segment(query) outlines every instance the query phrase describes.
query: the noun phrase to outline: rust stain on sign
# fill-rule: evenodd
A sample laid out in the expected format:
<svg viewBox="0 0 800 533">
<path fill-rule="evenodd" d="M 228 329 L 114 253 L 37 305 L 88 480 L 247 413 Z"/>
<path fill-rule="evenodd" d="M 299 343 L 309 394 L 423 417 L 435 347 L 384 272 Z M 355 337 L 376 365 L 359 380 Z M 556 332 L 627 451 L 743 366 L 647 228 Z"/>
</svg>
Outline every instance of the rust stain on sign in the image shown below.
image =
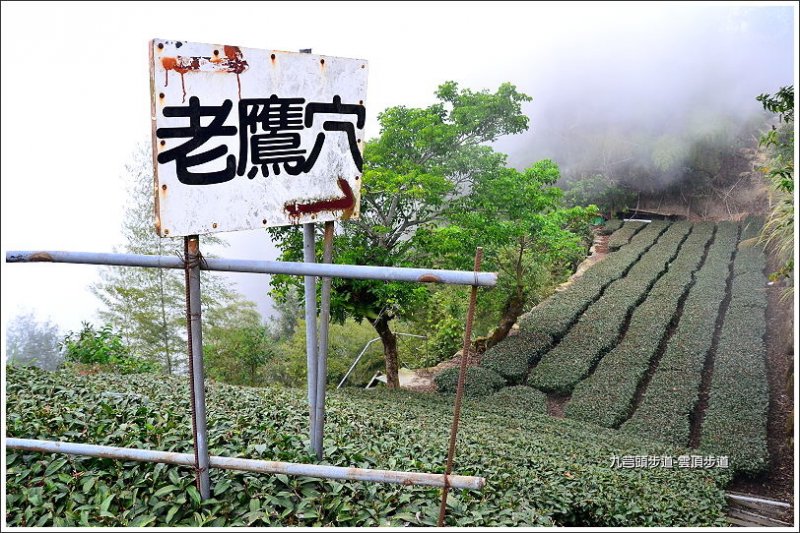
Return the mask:
<svg viewBox="0 0 800 533">
<path fill-rule="evenodd" d="M 161 57 L 161 63 L 165 70 L 178 72 L 181 77 L 183 96 L 182 102 L 185 103 L 186 92 L 184 75 L 189 72 L 209 72 L 236 73 L 240 100 L 241 98 L 241 81 L 239 75 L 247 69 L 248 65 L 239 47 L 224 45 L 224 54 L 221 58 L 217 53 L 214 57 L 194 56 Z M 164 86 L 168 86 L 169 78 L 167 73 Z"/>
<path fill-rule="evenodd" d="M 288 213 L 290 218 L 296 222 L 301 215 L 317 213 L 324 211 L 335 211 L 340 210 L 344 211 L 342 219 L 350 218 L 355 206 L 355 196 L 348 182 L 339 176 L 337 183 L 344 196 L 337 198 L 324 199 L 306 203 L 288 202 L 283 206 Z"/>
</svg>

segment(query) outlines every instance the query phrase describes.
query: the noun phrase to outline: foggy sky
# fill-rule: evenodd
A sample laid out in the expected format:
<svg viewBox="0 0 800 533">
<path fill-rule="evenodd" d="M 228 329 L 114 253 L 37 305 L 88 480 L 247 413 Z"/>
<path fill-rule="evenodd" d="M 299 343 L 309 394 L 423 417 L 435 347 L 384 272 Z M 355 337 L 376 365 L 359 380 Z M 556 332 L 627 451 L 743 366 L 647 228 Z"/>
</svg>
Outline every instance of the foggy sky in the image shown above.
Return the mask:
<svg viewBox="0 0 800 533">
<path fill-rule="evenodd" d="M 533 100 L 529 107 L 531 127 L 526 133 L 502 139 L 496 149 L 510 154 L 510 163 L 519 168 L 544 157 L 554 158 L 567 171 L 586 147 L 581 143 L 595 135 L 616 135 L 635 140 L 638 134 L 657 137 L 666 133 L 686 140 L 698 131 L 698 122 L 702 121 L 713 127 L 715 122 L 724 121 L 732 127 L 762 113 L 761 104 L 754 99 L 758 94 L 775 92 L 779 87 L 794 83 L 793 10 L 789 7 L 706 6 L 702 7 L 677 6 L 664 12 L 657 10 L 643 15 L 637 23 L 616 24 L 613 20 L 590 34 L 565 36 L 558 53 L 522 70 L 514 80 L 529 90 Z"/>
</svg>

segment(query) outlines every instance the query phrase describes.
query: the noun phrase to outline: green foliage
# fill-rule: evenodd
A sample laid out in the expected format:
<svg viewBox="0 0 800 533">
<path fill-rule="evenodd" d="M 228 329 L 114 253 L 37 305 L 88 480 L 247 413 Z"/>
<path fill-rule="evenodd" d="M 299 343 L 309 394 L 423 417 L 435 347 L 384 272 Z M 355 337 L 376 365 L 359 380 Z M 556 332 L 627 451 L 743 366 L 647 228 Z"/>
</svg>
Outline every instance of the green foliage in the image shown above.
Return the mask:
<svg viewBox="0 0 800 533">
<path fill-rule="evenodd" d="M 564 202 L 568 206 L 584 206 L 592 204 L 598 207 L 599 211 L 608 218 L 612 218 L 635 203 L 636 194 L 628 188 L 619 184 L 612 179 L 602 174 L 587 175 L 565 182 Z"/>
<path fill-rule="evenodd" d="M 635 221 L 628 221 L 623 224 L 621 228 L 617 229 L 609 238 L 608 245 L 610 251 L 615 251 L 628 243 L 634 235 L 644 227 L 646 223 Z"/>
<path fill-rule="evenodd" d="M 507 337 L 503 341 L 487 350 L 481 358 L 481 366 L 500 374 L 511 385 L 522 383 L 526 379 L 530 366 L 535 365 L 541 357 L 552 345 L 552 339 L 548 335 L 531 332 L 522 332 L 516 335 Z"/>
<path fill-rule="evenodd" d="M 691 233 L 667 271 L 655 284 L 642 304 L 637 307 L 633 313 L 624 338 L 603 357 L 592 374 L 576 386 L 565 412 L 567 416 L 599 424 L 608 427 L 618 427 L 630 414 L 637 388 L 648 369 L 670 325 L 678 320 L 677 312 L 680 299 L 686 294 L 703 257 L 704 248 L 714 234 L 714 224 L 702 223 L 693 225 Z"/>
<path fill-rule="evenodd" d="M 516 385 L 503 388 L 489 397 L 487 401 L 503 407 L 509 407 L 517 409 L 525 413 L 526 415 L 531 413 L 538 414 L 547 414 L 547 394 L 527 386 L 521 385 Z"/>
<path fill-rule="evenodd" d="M 420 256 L 430 256 L 435 266 L 446 268 L 471 269 L 475 248 L 480 246 L 484 249 L 482 269 L 498 272 L 498 285 L 491 294 L 482 295 L 478 312 L 480 324 L 495 330 L 489 345 L 502 339 L 525 310 L 548 295 L 554 285 L 567 277 L 584 257 L 592 239 L 591 222 L 598 212 L 594 206 L 565 209 L 561 206 L 561 191 L 554 185 L 559 176 L 558 166 L 550 160 L 541 160 L 521 172 L 511 169 L 503 169 L 493 174 L 484 176 L 476 183 L 473 194 L 454 206 L 448 217 L 448 225 L 421 229 L 418 233 L 418 252 Z"/>
<path fill-rule="evenodd" d="M 216 309 L 205 317 L 204 340 L 204 366 L 208 377 L 229 383 L 254 386 L 266 383 L 269 363 L 275 358 L 277 352 L 276 343 L 267 326 L 261 323 L 261 319 L 254 303 L 241 299 L 229 303 L 224 308 Z"/>
<path fill-rule="evenodd" d="M 760 234 L 760 241 L 774 251 L 782 263 L 779 269 L 770 276 L 773 282 L 784 278 L 789 284 L 793 283 L 794 262 L 794 93 L 793 85 L 780 88 L 774 95 L 762 94 L 756 98 L 767 111 L 778 115 L 779 127 L 774 126 L 760 137 L 760 145 L 770 150 L 772 159 L 763 170 L 769 182 L 773 199 L 771 213 Z M 786 294 L 791 294 L 791 287 Z"/>
<path fill-rule="evenodd" d="M 432 287 L 430 297 L 424 306 L 419 309 L 409 318 L 409 322 L 417 333 L 427 335 L 427 340 L 411 360 L 414 368 L 432 367 L 441 362 L 449 359 L 462 347 L 464 332 L 464 318 L 466 314 L 469 296 L 469 289 L 465 287 L 455 286 Z M 485 321 L 479 312 L 473 330 L 482 331 L 483 327 L 480 323 Z M 484 300 L 486 293 L 482 293 L 478 300 Z"/>
<path fill-rule="evenodd" d="M 481 367 L 471 366 L 467 368 L 464 390 L 465 396 L 475 397 L 488 396 L 504 386 L 506 383 L 502 376 L 491 370 Z M 434 381 L 437 386 L 438 391 L 442 393 L 455 393 L 457 389 L 460 367 L 452 367 L 444 370 L 434 377 Z"/>
<path fill-rule="evenodd" d="M 679 455 L 681 450 L 583 423 L 531 414 L 522 416 L 518 407 L 501 405 L 490 397 L 464 401 L 455 473 L 486 476 L 487 484 L 481 492 L 453 491 L 448 503 L 446 526 L 719 526 L 724 525 L 726 471 L 682 469 L 611 469 L 612 455 Z M 245 473 L 216 469 L 211 470 L 212 499 L 198 502 L 191 469 L 176 466 L 7 450 L 6 517 L 9 526 L 128 526 L 144 524 L 161 527 L 218 526 L 434 526 L 438 515 L 440 489 L 434 488 Z M 190 452 L 192 447 L 187 380 L 183 378 L 156 376 L 78 376 L 70 372 L 45 373 L 36 369 L 10 368 L 7 377 L 7 433 L 8 437 L 75 440 L 104 445 Z M 328 397 L 325 445 L 326 462 L 332 465 L 442 473 L 445 464 L 452 397 L 383 390 L 332 392 Z M 211 454 L 299 462 L 313 462 L 307 451 L 308 420 L 305 390 L 240 388 L 212 382 L 208 384 L 209 440 Z"/>
<path fill-rule="evenodd" d="M 623 224 L 623 220 L 621 219 L 611 218 L 613 219 L 606 220 L 604 224 L 598 230 L 599 234 L 604 235 L 610 235 L 612 234 L 621 228 Z"/>
<path fill-rule="evenodd" d="M 96 330 L 94 326 L 84 321 L 80 332 L 69 332 L 63 340 L 63 347 L 66 361 L 91 366 L 98 365 L 109 370 L 123 374 L 150 373 L 158 371 L 158 366 L 150 361 L 132 356 L 128 347 L 124 344 L 121 336 L 113 331 L 111 325 L 107 324 Z"/>
<path fill-rule="evenodd" d="M 57 326 L 48 319 L 40 322 L 32 311 L 14 316 L 9 322 L 6 329 L 6 354 L 9 364 L 31 365 L 48 370 L 55 370 L 63 361 L 63 357 L 60 351 L 59 345 L 61 338 Z"/>
<path fill-rule="evenodd" d="M 361 194 L 360 217 L 340 226 L 341 231 L 334 239 L 335 263 L 389 266 L 426 266 L 425 258 L 420 253 L 415 240 L 420 227 L 441 223 L 452 202 L 468 193 L 480 177 L 497 173 L 505 164 L 505 157 L 484 144 L 504 135 L 518 133 L 527 129 L 528 117 L 522 113 L 521 104 L 531 99 L 509 84 L 502 84 L 496 92 L 463 90 L 454 82 L 446 82 L 435 92 L 439 102 L 424 108 L 391 107 L 378 115 L 382 135 L 365 144 Z M 427 301 L 428 288 L 408 283 L 336 279 L 333 283 L 331 314 L 340 324 L 347 318 L 370 320 L 378 328 L 388 332 L 391 319 L 407 317 Z M 281 260 L 298 260 L 302 255 L 302 238 L 298 228 L 277 228 L 268 230 L 282 251 Z M 273 295 L 279 298 L 286 294 L 286 287 L 298 281 L 276 275 L 272 279 Z M 387 361 L 396 359 L 396 354 L 387 353 Z M 391 381 L 393 372 L 388 366 L 386 372 Z M 390 343 L 383 348 L 391 353 Z"/>
<path fill-rule="evenodd" d="M 729 221 L 719 224 L 704 264 L 695 277 L 695 281 L 686 299 L 679 323 L 669 342 L 637 410 L 620 428 L 626 432 L 678 445 L 688 445 L 692 414 L 695 408 L 707 353 L 711 347 L 719 308 L 724 298 L 731 257 L 736 247 L 738 232 L 737 226 Z"/>
<path fill-rule="evenodd" d="M 586 309 L 558 345 L 542 357 L 541 361 L 531 372 L 528 383 L 541 390 L 565 394 L 571 393 L 576 384 L 586 378 L 592 367 L 610 350 L 615 346 L 627 317 L 642 302 L 653 285 L 667 270 L 667 265 L 675 259 L 691 227 L 688 223 L 673 223 L 659 239 L 633 266 L 624 278 L 611 283 L 600 298 Z"/>
<path fill-rule="evenodd" d="M 336 385 L 342 379 L 350 366 L 369 341 L 377 337 L 374 330 L 367 321 L 359 323 L 353 320 L 347 320 L 342 324 L 333 323 L 329 325 L 328 376 L 328 385 Z M 278 346 L 276 351 L 281 354 L 271 362 L 268 371 L 268 381 L 291 386 L 304 387 L 306 383 L 307 364 L 306 357 L 305 322 L 301 320 L 293 335 L 286 341 Z M 354 371 L 348 378 L 347 385 L 364 386 L 383 365 L 383 356 L 379 343 L 375 342 L 368 349 Z M 405 358 L 407 352 L 403 351 L 400 357 Z M 400 343 L 401 349 L 407 345 Z"/>
</svg>

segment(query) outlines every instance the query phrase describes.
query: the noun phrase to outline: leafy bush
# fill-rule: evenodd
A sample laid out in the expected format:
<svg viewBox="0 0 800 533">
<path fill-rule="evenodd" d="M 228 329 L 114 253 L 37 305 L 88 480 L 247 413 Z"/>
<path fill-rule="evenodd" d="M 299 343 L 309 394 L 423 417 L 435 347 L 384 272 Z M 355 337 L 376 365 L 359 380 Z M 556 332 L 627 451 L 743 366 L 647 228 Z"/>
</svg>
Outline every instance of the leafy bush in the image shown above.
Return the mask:
<svg viewBox="0 0 800 533">
<path fill-rule="evenodd" d="M 667 270 L 667 265 L 675 259 L 691 227 L 689 223 L 676 223 L 671 226 L 652 247 L 635 263 L 626 276 L 612 283 L 598 300 L 590 305 L 557 346 L 544 355 L 539 363 L 531 372 L 527 383 L 544 391 L 565 394 L 571 393 L 576 384 L 585 378 L 593 367 L 616 343 L 627 316 L 643 301 L 652 286 Z"/>
<path fill-rule="evenodd" d="M 372 339 L 378 337 L 374 329 L 366 320 L 359 323 L 349 318 L 342 324 L 333 322 L 329 325 L 328 384 L 335 385 L 339 383 L 355 359 Z M 290 338 L 274 349 L 279 355 L 271 360 L 266 370 L 267 382 L 302 387 L 306 384 L 307 363 L 306 356 L 305 321 L 301 320 Z M 370 345 L 358 364 L 347 380 L 346 385 L 364 386 L 377 371 L 385 367 L 381 341 L 375 341 Z M 407 352 L 402 351 L 406 346 L 399 336 L 398 345 L 402 362 Z"/>
<path fill-rule="evenodd" d="M 106 324 L 98 330 L 91 324 L 85 321 L 80 332 L 69 332 L 62 343 L 64 349 L 66 361 L 86 365 L 97 365 L 124 374 L 158 372 L 159 368 L 155 362 L 132 356 L 128 348 L 123 342 L 121 336 L 113 332 L 110 324 Z"/>
<path fill-rule="evenodd" d="M 569 181 L 564 196 L 564 200 L 567 205 L 585 205 L 594 204 L 605 214 L 612 216 L 625 209 L 635 201 L 637 195 L 630 189 L 626 188 L 603 174 L 596 174 Z"/>
<path fill-rule="evenodd" d="M 672 322 L 677 320 L 677 312 L 680 300 L 686 294 L 703 257 L 705 246 L 713 236 L 713 224 L 697 224 L 667 271 L 652 288 L 644 302 L 634 311 L 625 338 L 604 356 L 591 376 L 577 385 L 565 411 L 567 416 L 593 422 L 608 427 L 617 427 L 629 416 L 637 389 Z"/>
<path fill-rule="evenodd" d="M 623 221 L 622 219 L 608 219 L 602 226 L 599 230 L 600 235 L 610 235 L 621 228 Z"/>
<path fill-rule="evenodd" d="M 209 334 L 204 336 L 204 366 L 208 377 L 228 383 L 254 386 L 267 383 L 268 364 L 276 357 L 275 340 L 267 328 L 257 320 L 249 323 L 245 322 L 238 325 L 229 324 L 224 327 L 208 327 Z"/>
<path fill-rule="evenodd" d="M 523 382 L 527 376 L 530 366 L 536 364 L 543 353 L 549 349 L 552 344 L 552 340 L 548 335 L 529 332 L 524 332 L 517 335 L 510 336 L 488 350 L 482 357 L 481 366 L 494 371 L 504 377 L 509 384 L 518 384 Z"/>
<path fill-rule="evenodd" d="M 527 386 L 520 385 L 503 388 L 489 397 L 487 401 L 499 405 L 519 409 L 526 413 L 547 414 L 547 394 Z"/>
<path fill-rule="evenodd" d="M 472 366 L 467 368 L 464 390 L 465 396 L 486 396 L 491 394 L 505 385 L 505 381 L 502 376 L 495 372 L 486 368 Z M 459 367 L 451 367 L 439 373 L 434 379 L 436 385 L 439 392 L 446 393 L 455 393 L 457 388 L 460 369 Z"/>
<path fill-rule="evenodd" d="M 608 245 L 610 251 L 615 251 L 619 249 L 630 242 L 633 236 L 644 227 L 646 223 L 637 221 L 628 221 L 623 224 L 621 228 L 614 232 L 609 238 Z"/>
<path fill-rule="evenodd" d="M 689 440 L 692 413 L 698 400 L 698 393 L 707 353 L 711 347 L 719 308 L 724 298 L 731 257 L 735 250 L 737 239 L 737 226 L 731 223 L 720 223 L 712 244 L 709 249 L 705 263 L 699 272 L 685 302 L 683 312 L 676 329 L 652 378 L 637 410 L 620 428 L 624 431 L 678 445 L 686 446 Z"/>
<path fill-rule="evenodd" d="M 723 485 L 728 479 L 725 470 L 610 468 L 612 455 L 680 455 L 681 450 L 580 422 L 537 415 L 520 416 L 519 410 L 496 405 L 489 397 L 464 401 L 455 473 L 484 476 L 488 482 L 481 492 L 452 491 L 445 525 L 452 526 L 725 526 Z M 190 468 L 76 456 L 6 450 L 6 520 L 10 526 L 239 526 L 434 526 L 438 516 L 440 488 L 315 479 L 301 476 L 265 475 L 213 469 L 211 473 L 212 498 L 200 503 Z M 7 436 L 23 438 L 66 439 L 105 445 L 188 452 L 192 450 L 187 379 L 144 375 L 134 381 L 120 375 L 80 376 L 68 371 L 46 373 L 36 369 L 10 368 L 7 375 Z M 325 435 L 325 461 L 332 465 L 442 473 L 444 469 L 453 397 L 396 391 L 352 389 L 329 394 Z M 301 389 L 255 389 L 208 383 L 209 441 L 211 454 L 299 462 L 314 462 L 307 451 L 308 420 L 306 392 Z"/>
<path fill-rule="evenodd" d="M 427 340 L 416 353 L 410 354 L 402 359 L 408 359 L 412 368 L 419 368 L 432 367 L 443 361 L 450 359 L 463 345 L 464 322 L 469 294 L 467 287 L 453 286 L 442 286 L 431 289 L 431 294 L 428 304 L 418 311 L 413 321 L 417 333 L 422 333 L 427 336 Z M 486 304 L 486 298 L 479 299 L 480 304 Z M 481 314 L 483 305 L 479 305 L 477 314 Z M 492 314 L 491 321 L 496 323 L 496 315 Z M 475 331 L 480 327 L 476 321 L 474 327 Z"/>
<path fill-rule="evenodd" d="M 777 281 L 784 278 L 790 285 L 784 295 L 789 295 L 793 292 L 794 248 L 795 237 L 794 223 L 794 85 L 780 88 L 774 95 L 762 94 L 756 98 L 763 106 L 765 110 L 778 115 L 779 126 L 774 125 L 759 139 L 759 145 L 767 148 L 771 156 L 767 166 L 761 169 L 770 183 L 770 191 L 772 209 L 760 233 L 759 241 L 770 248 L 776 255 L 780 265 L 777 271 L 770 274 L 770 280 Z"/>
</svg>

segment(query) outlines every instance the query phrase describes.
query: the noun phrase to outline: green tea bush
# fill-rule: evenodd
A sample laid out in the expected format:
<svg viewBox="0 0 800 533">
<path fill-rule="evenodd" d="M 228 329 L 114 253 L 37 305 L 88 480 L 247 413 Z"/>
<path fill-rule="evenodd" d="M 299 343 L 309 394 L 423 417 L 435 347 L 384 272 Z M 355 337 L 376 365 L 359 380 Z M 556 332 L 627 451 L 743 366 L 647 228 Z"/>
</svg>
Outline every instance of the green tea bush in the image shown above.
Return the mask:
<svg viewBox="0 0 800 533">
<path fill-rule="evenodd" d="M 467 396 L 488 396 L 507 384 L 501 375 L 487 368 L 477 367 L 472 366 L 467 368 L 465 380 L 464 393 Z M 436 385 L 439 392 L 444 393 L 456 393 L 460 369 L 459 367 L 451 367 L 439 373 L 434 379 Z"/>
<path fill-rule="evenodd" d="M 725 505 L 723 488 L 728 479 L 726 471 L 670 468 L 625 469 L 611 467 L 612 456 L 634 455 L 677 456 L 686 451 L 582 422 L 530 414 L 498 404 L 488 396 L 464 401 L 454 474 L 485 476 L 488 484 L 480 491 L 451 491 L 445 525 L 483 527 L 587 526 L 599 527 L 648 526 L 724 526 Z M 201 502 L 195 487 L 192 469 L 177 466 L 6 450 L 6 520 L 9 526 L 113 527 L 150 525 L 159 527 L 432 526 L 437 522 L 441 489 L 435 488 L 249 473 L 211 469 L 211 498 Z M 186 378 L 143 375 L 134 380 L 113 374 L 80 376 L 68 371 L 48 373 L 36 369 L 10 368 L 7 372 L 7 437 L 78 441 L 86 443 L 192 453 L 192 443 L 188 388 Z M 326 465 L 443 473 L 453 406 L 452 397 L 403 391 L 350 389 L 331 392 L 328 397 L 324 447 Z M 209 382 L 207 386 L 209 447 L 213 455 L 296 462 L 315 462 L 308 452 L 308 399 L 303 389 L 241 387 Z"/>
<path fill-rule="evenodd" d="M 591 304 L 599 298 L 602 293 L 611 283 L 627 274 L 632 267 L 654 244 L 669 225 L 661 221 L 655 221 L 647 226 L 632 239 L 629 244 L 617 252 L 610 254 L 603 260 L 589 268 L 576 282 L 563 291 L 558 292 L 537 306 L 530 312 L 520 318 L 520 332 L 530 331 L 549 335 L 555 339 L 560 339 Z"/>
<path fill-rule="evenodd" d="M 510 336 L 488 350 L 482 355 L 481 366 L 494 371 L 504 377 L 509 384 L 515 385 L 523 382 L 527 376 L 530 366 L 536 364 L 544 352 L 549 349 L 552 344 L 552 340 L 548 335 L 529 332 L 525 332 L 512 336 Z"/>
<path fill-rule="evenodd" d="M 599 231 L 600 235 L 610 235 L 621 228 L 624 220 L 618 219 L 608 219 L 602 226 Z"/>
<path fill-rule="evenodd" d="M 489 397 L 487 401 L 498 405 L 518 409 L 526 413 L 547 414 L 547 394 L 527 386 L 521 385 L 517 385 L 503 388 Z"/>
<path fill-rule="evenodd" d="M 644 227 L 645 227 L 646 223 L 637 221 L 628 221 L 623 224 L 620 229 L 616 230 L 609 238 L 608 245 L 610 251 L 615 251 L 622 247 L 630 242 L 632 237 Z"/>
<path fill-rule="evenodd" d="M 768 465 L 767 424 L 769 398 L 766 365 L 766 349 L 764 338 L 766 331 L 765 315 L 767 304 L 765 290 L 767 278 L 764 272 L 766 264 L 761 246 L 744 246 L 740 244 L 734 263 L 734 277 L 731 289 L 731 298 L 716 351 L 708 404 L 701 432 L 701 448 L 730 457 L 731 467 L 742 474 L 755 475 L 765 471 Z M 751 238 L 761 231 L 756 219 L 743 228 L 743 238 Z"/>
</svg>

